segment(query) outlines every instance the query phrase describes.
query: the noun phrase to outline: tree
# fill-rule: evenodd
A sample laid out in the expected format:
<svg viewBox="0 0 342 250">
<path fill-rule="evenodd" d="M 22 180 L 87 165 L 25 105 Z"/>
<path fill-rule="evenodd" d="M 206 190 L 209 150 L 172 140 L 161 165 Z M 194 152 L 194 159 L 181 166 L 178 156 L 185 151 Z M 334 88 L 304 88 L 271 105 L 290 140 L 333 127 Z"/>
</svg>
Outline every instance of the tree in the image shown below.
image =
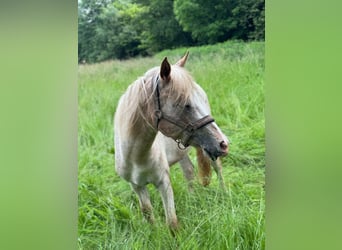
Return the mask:
<svg viewBox="0 0 342 250">
<path fill-rule="evenodd" d="M 184 31 L 175 18 L 173 10 L 173 0 L 133 0 L 142 7 L 142 11 L 135 17 L 135 24 L 140 35 L 141 43 L 140 48 L 146 51 L 150 54 L 165 49 L 169 49 L 181 46 L 193 44 L 193 42 L 190 33 Z"/>
<path fill-rule="evenodd" d="M 211 44 L 224 41 L 228 39 L 240 39 L 244 40 L 253 39 L 263 39 L 264 27 L 264 0 L 214 0 L 210 1 L 202 0 L 175 0 L 174 5 L 174 9 L 176 18 L 185 31 L 191 32 L 192 37 L 200 44 Z"/>
<path fill-rule="evenodd" d="M 97 41 L 96 30 L 99 20 L 99 16 L 101 13 L 103 8 L 108 4 L 109 0 L 83 0 L 78 2 L 79 6 L 78 7 L 78 62 L 85 61 L 91 62 L 96 61 L 96 56 L 97 52 L 96 51 Z"/>
<path fill-rule="evenodd" d="M 174 0 L 174 9 L 176 18 L 185 31 L 191 32 L 193 38 L 200 44 L 214 43 L 226 40 L 227 36 L 227 32 L 236 26 L 236 22 L 232 18 L 232 1 L 228 0 L 214 0 L 210 1 L 202 0 Z"/>
<path fill-rule="evenodd" d="M 79 62 L 97 62 L 117 58 L 121 59 L 135 56 L 144 52 L 139 48 L 140 42 L 140 38 L 132 21 L 139 12 L 140 10 L 136 4 L 133 4 L 128 1 L 98 0 L 82 0 L 79 4 L 78 19 L 79 23 L 78 30 L 78 38 Z"/>
<path fill-rule="evenodd" d="M 99 42 L 99 46 L 97 49 L 99 52 L 98 60 L 100 61 L 112 58 L 117 58 L 121 59 L 135 56 L 143 52 L 139 47 L 140 43 L 140 38 L 135 27 L 134 28 L 133 20 L 137 14 L 141 11 L 136 4 L 118 1 L 108 5 L 99 16 L 100 21 L 96 31 Z"/>
<path fill-rule="evenodd" d="M 264 24 L 265 20 L 264 13 L 264 0 L 154 0 L 79 0 L 78 17 L 78 42 L 79 62 L 85 61 L 90 63 L 117 58 L 121 59 L 135 56 L 152 54 L 164 49 L 171 49 L 176 47 L 206 44 L 212 44 L 230 39 L 255 40 L 264 40 Z"/>
<path fill-rule="evenodd" d="M 245 40 L 264 40 L 265 34 L 264 36 L 265 28 L 265 10 L 264 12 L 265 5 L 265 0 L 239 0 L 236 5 L 232 11 L 233 17 L 237 22 L 237 28 L 234 37 Z"/>
</svg>

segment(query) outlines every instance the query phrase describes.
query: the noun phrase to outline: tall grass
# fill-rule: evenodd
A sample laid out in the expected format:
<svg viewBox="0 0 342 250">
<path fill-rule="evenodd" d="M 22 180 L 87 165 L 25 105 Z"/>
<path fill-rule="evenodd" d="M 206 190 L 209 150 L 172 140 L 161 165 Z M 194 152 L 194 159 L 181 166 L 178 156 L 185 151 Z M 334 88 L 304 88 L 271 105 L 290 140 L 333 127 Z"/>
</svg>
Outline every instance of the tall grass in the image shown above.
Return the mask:
<svg viewBox="0 0 342 250">
<path fill-rule="evenodd" d="M 113 116 L 119 98 L 131 83 L 150 68 L 160 64 L 164 56 L 168 56 L 169 62 L 176 62 L 185 52 L 187 48 L 164 51 L 150 58 L 133 59 L 126 61 L 111 61 L 93 65 L 79 65 L 79 156 L 79 223 L 78 228 L 79 232 L 78 243 L 80 249 L 265 249 L 265 195 L 264 191 L 265 177 L 264 94 L 264 43 L 255 42 L 251 43 L 228 42 L 216 45 L 189 48 L 190 54 L 186 67 L 208 95 L 212 110 L 212 114 L 223 131 L 231 141 L 229 156 L 223 159 L 223 175 L 229 193 L 224 193 L 219 187 L 218 181 L 214 175 L 210 187 L 202 187 L 196 181 L 193 193 L 188 193 L 187 184 L 178 165 L 171 168 L 171 178 L 174 191 L 177 214 L 181 225 L 180 231 L 174 237 L 165 225 L 164 212 L 160 196 L 153 186 L 149 186 L 156 221 L 156 225 L 150 225 L 142 218 L 136 195 L 132 192 L 128 183 L 118 177 L 114 171 Z M 190 157 L 196 166 L 195 153 L 191 152 Z"/>
</svg>

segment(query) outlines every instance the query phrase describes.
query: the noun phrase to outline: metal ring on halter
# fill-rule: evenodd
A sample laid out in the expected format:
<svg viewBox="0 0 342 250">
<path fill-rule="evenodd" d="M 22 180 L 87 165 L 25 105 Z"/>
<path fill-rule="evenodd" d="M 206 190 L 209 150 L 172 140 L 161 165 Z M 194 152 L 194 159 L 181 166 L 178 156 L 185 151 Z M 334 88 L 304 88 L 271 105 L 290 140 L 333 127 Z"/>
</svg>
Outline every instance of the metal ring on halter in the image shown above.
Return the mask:
<svg viewBox="0 0 342 250">
<path fill-rule="evenodd" d="M 176 139 L 175 142 L 176 140 L 179 149 L 181 150 L 185 150 L 187 147 L 182 144 L 181 139 Z"/>
</svg>

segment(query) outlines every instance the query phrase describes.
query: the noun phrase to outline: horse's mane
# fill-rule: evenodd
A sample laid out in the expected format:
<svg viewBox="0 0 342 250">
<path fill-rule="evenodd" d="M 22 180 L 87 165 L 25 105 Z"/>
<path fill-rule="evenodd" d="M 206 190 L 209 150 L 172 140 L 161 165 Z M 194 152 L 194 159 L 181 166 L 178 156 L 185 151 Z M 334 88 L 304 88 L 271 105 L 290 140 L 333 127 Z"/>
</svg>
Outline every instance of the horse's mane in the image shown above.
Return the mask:
<svg viewBox="0 0 342 250">
<path fill-rule="evenodd" d="M 156 79 L 159 74 L 160 67 L 155 67 L 146 72 L 144 76 L 140 77 L 130 85 L 125 93 L 121 98 L 121 109 L 122 115 L 128 119 L 128 124 L 133 127 L 142 118 L 148 123 L 147 115 L 153 116 L 155 110 L 149 110 L 152 105 L 148 105 L 149 103 L 154 101 L 157 83 Z M 197 87 L 190 74 L 183 68 L 174 64 L 171 69 L 171 79 L 169 83 L 171 87 L 168 98 L 172 98 L 180 105 L 185 105 L 189 100 L 191 93 Z"/>
</svg>

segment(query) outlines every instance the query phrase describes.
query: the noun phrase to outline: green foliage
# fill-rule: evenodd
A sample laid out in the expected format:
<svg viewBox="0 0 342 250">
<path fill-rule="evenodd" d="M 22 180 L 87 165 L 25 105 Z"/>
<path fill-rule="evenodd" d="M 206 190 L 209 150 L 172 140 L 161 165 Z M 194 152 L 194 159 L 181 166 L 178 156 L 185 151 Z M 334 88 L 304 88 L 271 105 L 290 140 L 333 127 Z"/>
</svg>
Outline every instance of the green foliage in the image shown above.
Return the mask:
<svg viewBox="0 0 342 250">
<path fill-rule="evenodd" d="M 183 31 L 181 27 L 176 20 L 172 10 L 173 8 L 173 0 L 135 0 L 135 2 L 142 6 L 143 11 L 139 13 L 136 17 L 136 26 L 138 31 L 141 35 L 141 43 L 140 47 L 152 54 L 158 51 L 191 44 L 192 40 L 190 34 Z"/>
<path fill-rule="evenodd" d="M 93 0 L 83 0 L 79 2 L 78 15 L 78 58 L 79 62 L 85 60 L 91 62 L 96 61 L 97 53 L 97 34 L 96 30 L 99 23 L 99 17 L 103 9 L 107 4 L 106 0 L 95 1 Z"/>
<path fill-rule="evenodd" d="M 172 186 L 174 190 L 177 214 L 181 225 L 180 232 L 174 236 L 167 230 L 162 202 L 158 192 L 153 186 L 149 187 L 156 220 L 156 225 L 150 225 L 144 221 L 140 212 L 138 200 L 127 182 L 117 176 L 114 170 L 113 117 L 119 97 L 133 81 L 151 67 L 159 65 L 165 55 L 174 63 L 186 52 L 185 48 L 163 51 L 152 57 L 119 61 L 110 61 L 92 65 L 79 65 L 79 87 L 78 162 L 79 166 L 78 173 L 79 210 L 78 239 L 79 249 L 265 249 L 265 155 L 264 112 L 264 42 L 243 43 L 239 42 L 228 42 L 212 46 L 192 47 L 186 67 L 207 93 L 215 119 L 231 142 L 229 155 L 223 159 L 223 174 L 228 191 L 227 195 L 220 189 L 218 182 L 214 175 L 210 187 L 201 187 L 196 179 L 193 193 L 188 193 L 187 184 L 178 165 L 171 169 Z M 196 167 L 195 153 L 191 152 L 190 156 Z"/>
<path fill-rule="evenodd" d="M 78 61 L 87 63 L 98 62 L 115 58 L 122 59 L 133 57 L 140 55 L 144 56 L 153 54 L 164 49 L 171 49 L 183 46 L 191 46 L 205 44 L 213 44 L 231 39 L 252 40 L 264 40 L 264 0 L 215 0 L 211 1 L 197 0 L 96 0 L 83 0 L 79 2 L 78 17 Z"/>
<path fill-rule="evenodd" d="M 264 40 L 265 34 L 265 0 L 244 0 L 242 1 L 238 1 L 236 6 L 233 8 L 232 13 L 234 18 L 237 22 L 237 28 L 234 33 L 233 38 L 237 38 L 245 40 Z"/>
<path fill-rule="evenodd" d="M 111 52 L 107 56 L 107 58 L 102 58 L 98 61 L 106 60 L 112 58 L 119 58 L 119 59 L 136 56 L 141 52 L 138 47 L 140 43 L 140 39 L 138 34 L 134 26 L 133 20 L 141 11 L 137 5 L 129 3 L 123 2 L 118 1 L 110 5 L 111 12 L 104 10 L 102 17 L 103 25 L 99 27 L 99 31 L 104 34 L 107 39 L 108 40 L 104 43 L 108 46 L 105 52 Z M 105 21 L 110 20 L 114 13 L 116 13 L 117 18 L 108 23 Z M 116 29 L 113 27 L 117 27 Z"/>
<path fill-rule="evenodd" d="M 164 0 L 160 1 L 150 0 L 134 0 L 142 6 L 144 10 L 136 18 L 136 26 L 141 34 L 141 45 L 140 47 L 144 49 L 150 54 L 160 51 L 164 49 L 171 49 L 177 47 L 191 44 L 192 40 L 190 34 L 183 31 L 181 27 L 176 20 L 172 10 L 173 8 L 173 0 Z"/>
<path fill-rule="evenodd" d="M 231 12 L 232 8 L 228 5 L 232 1 L 212 0 L 214 1 L 196 0 L 175 0 L 174 5 L 174 9 L 176 17 L 179 22 L 186 31 L 190 32 L 195 40 L 202 44 L 209 43 L 214 43 L 222 41 L 226 39 L 225 35 L 226 25 L 233 26 L 234 28 L 234 23 L 231 17 L 232 17 Z M 228 6 L 223 6 L 225 1 Z"/>
<path fill-rule="evenodd" d="M 128 3 L 130 2 L 118 1 L 113 3 L 110 1 L 104 1 L 100 4 L 95 0 L 88 0 L 84 2 L 82 1 L 79 7 L 79 62 L 85 61 L 88 62 L 97 62 L 115 58 L 121 59 L 135 56 L 142 53 L 141 49 L 139 49 L 140 39 L 133 22 L 133 19 L 138 15 L 141 10 L 136 4 Z M 96 7 L 94 12 L 88 12 L 89 4 Z"/>
<path fill-rule="evenodd" d="M 228 39 L 240 39 L 244 40 L 253 39 L 261 40 L 264 39 L 264 0 L 246 0 L 242 1 L 236 0 L 214 0 L 210 1 L 200 0 L 174 0 L 174 11 L 177 19 L 184 29 L 186 31 L 191 32 L 193 38 L 201 44 L 211 44 L 224 41 Z"/>
</svg>

